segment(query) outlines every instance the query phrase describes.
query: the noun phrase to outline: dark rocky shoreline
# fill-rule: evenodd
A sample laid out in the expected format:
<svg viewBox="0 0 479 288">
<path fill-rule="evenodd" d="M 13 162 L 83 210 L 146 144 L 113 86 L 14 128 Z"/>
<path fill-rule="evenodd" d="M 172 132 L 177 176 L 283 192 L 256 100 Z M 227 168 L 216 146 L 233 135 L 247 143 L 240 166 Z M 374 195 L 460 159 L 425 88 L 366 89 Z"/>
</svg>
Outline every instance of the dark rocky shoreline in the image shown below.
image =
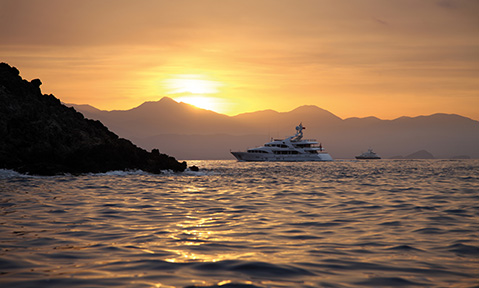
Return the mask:
<svg viewBox="0 0 479 288">
<path fill-rule="evenodd" d="M 159 173 L 163 170 L 184 171 L 187 167 L 186 162 L 179 162 L 173 157 L 160 153 L 158 149 L 154 149 L 150 152 L 138 147 L 128 140 L 119 137 L 98 121 L 87 119 L 79 112 L 62 104 L 59 99 L 51 95 L 42 94 L 40 88 L 41 82 L 38 78 L 31 81 L 24 80 L 20 77 L 18 69 L 5 63 L 0 63 L 0 168 L 13 170 L 23 173 L 38 175 L 53 175 L 67 173 L 77 174 L 86 173 L 98 173 L 116 170 L 133 170 L 138 169 L 152 173 Z"/>
</svg>

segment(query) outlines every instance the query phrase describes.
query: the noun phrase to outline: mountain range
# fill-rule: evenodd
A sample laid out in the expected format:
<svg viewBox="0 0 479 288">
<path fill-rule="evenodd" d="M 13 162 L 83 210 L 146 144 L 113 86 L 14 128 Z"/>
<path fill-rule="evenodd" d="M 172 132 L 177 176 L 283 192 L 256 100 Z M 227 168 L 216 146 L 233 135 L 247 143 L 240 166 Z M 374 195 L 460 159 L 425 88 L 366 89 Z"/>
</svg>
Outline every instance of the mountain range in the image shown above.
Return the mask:
<svg viewBox="0 0 479 288">
<path fill-rule="evenodd" d="M 313 105 L 301 106 L 288 112 L 279 112 L 272 110 L 266 110 L 230 116 L 199 108 L 165 97 L 158 101 L 146 102 L 130 110 L 122 110 L 106 111 L 97 109 L 89 105 L 68 104 L 88 118 L 100 121 L 121 137 L 132 140 L 135 144 L 146 149 L 159 148 L 161 152 L 174 156 L 179 159 L 234 159 L 229 150 L 244 150 L 248 148 L 261 145 L 273 138 L 282 138 L 295 134 L 295 126 L 302 122 L 305 127 L 305 138 L 316 138 L 335 159 L 349 159 L 371 148 L 384 158 L 400 158 L 424 150 L 438 158 L 479 158 L 479 122 L 456 114 L 438 114 L 414 117 L 402 117 L 392 120 L 383 120 L 373 117 L 342 119 L 330 112 Z"/>
</svg>

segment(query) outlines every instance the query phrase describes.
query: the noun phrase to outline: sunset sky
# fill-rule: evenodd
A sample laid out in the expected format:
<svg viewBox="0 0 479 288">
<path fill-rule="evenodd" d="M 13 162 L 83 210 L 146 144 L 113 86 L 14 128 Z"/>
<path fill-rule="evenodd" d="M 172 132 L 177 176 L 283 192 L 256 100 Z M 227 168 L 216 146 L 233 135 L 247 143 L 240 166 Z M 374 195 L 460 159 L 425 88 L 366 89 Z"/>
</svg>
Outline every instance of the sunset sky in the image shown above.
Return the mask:
<svg viewBox="0 0 479 288">
<path fill-rule="evenodd" d="M 28 79 L 41 78 L 43 93 L 53 94 L 65 103 L 88 104 L 104 110 L 130 109 L 146 101 L 156 101 L 166 96 L 229 115 L 267 109 L 288 111 L 302 105 L 316 105 L 343 118 L 373 116 L 383 119 L 391 119 L 401 116 L 427 115 L 440 112 L 460 114 L 479 121 L 479 1 L 355 0 L 346 1 L 330 0 L 179 0 L 169 1 L 147 0 L 0 0 L 0 60 L 18 68 L 22 77 Z"/>
</svg>

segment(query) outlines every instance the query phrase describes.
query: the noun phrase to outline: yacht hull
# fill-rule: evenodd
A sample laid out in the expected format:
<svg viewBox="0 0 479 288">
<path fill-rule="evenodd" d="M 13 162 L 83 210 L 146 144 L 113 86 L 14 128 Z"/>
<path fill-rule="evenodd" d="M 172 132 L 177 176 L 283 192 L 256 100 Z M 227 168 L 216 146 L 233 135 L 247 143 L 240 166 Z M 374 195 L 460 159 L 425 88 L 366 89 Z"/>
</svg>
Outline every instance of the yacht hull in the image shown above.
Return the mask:
<svg viewBox="0 0 479 288">
<path fill-rule="evenodd" d="M 302 154 L 286 155 L 266 154 L 260 153 L 238 152 L 231 152 L 235 158 L 239 161 L 252 161 L 275 162 L 290 162 L 313 161 L 333 161 L 333 158 L 329 154 L 324 152 L 315 154 Z"/>
<path fill-rule="evenodd" d="M 371 160 L 376 159 L 380 159 L 382 158 L 378 156 L 376 157 L 370 157 L 364 156 L 366 157 L 362 156 L 357 156 L 354 158 L 361 160 Z"/>
</svg>

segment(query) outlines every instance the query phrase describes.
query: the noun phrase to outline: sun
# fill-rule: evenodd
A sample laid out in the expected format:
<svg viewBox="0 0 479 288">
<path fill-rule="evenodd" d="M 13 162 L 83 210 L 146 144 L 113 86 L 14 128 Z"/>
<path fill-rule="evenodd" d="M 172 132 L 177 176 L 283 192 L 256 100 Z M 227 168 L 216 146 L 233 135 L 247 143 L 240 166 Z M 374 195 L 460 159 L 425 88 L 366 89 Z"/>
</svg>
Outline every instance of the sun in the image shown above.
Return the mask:
<svg viewBox="0 0 479 288">
<path fill-rule="evenodd" d="M 199 108 L 220 112 L 223 110 L 224 106 L 221 99 L 212 95 L 219 93 L 219 87 L 224 86 L 221 82 L 208 79 L 205 75 L 195 74 L 179 74 L 177 75 L 173 75 L 169 78 L 163 81 L 163 87 L 165 92 L 176 101 L 190 104 Z"/>
<path fill-rule="evenodd" d="M 217 98 L 213 97 L 201 96 L 197 95 L 193 95 L 191 96 L 185 96 L 175 97 L 174 100 L 178 102 L 181 102 L 192 105 L 196 107 L 200 108 L 217 112 L 220 112 L 222 109 L 222 103 Z"/>
</svg>

